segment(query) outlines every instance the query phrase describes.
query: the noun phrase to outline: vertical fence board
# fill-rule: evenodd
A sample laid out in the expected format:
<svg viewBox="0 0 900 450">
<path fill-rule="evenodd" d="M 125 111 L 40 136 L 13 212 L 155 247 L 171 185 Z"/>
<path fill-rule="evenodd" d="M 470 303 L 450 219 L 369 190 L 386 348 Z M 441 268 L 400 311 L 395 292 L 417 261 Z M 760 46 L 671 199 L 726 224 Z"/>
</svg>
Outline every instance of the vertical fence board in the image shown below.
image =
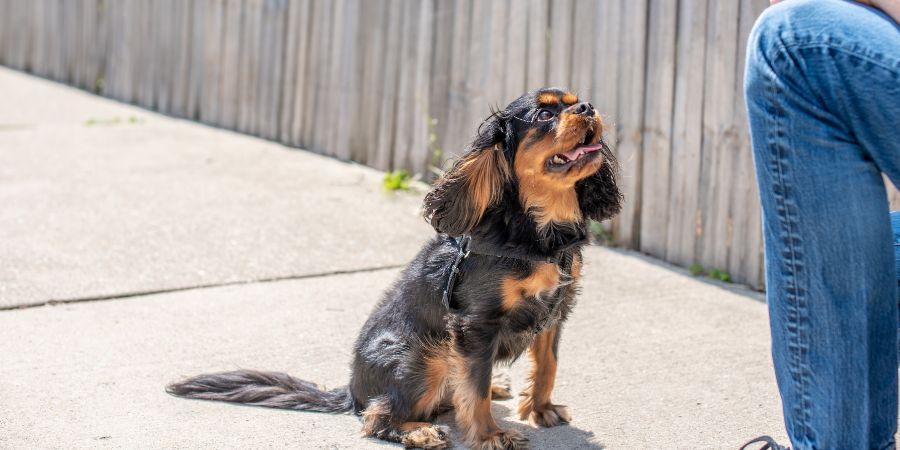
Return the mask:
<svg viewBox="0 0 900 450">
<path fill-rule="evenodd" d="M 700 177 L 702 134 L 702 117 L 704 97 L 704 71 L 697 69 L 705 66 L 706 52 L 705 42 L 708 0 L 681 0 L 679 7 L 679 19 L 675 76 L 675 90 L 673 123 L 672 166 L 670 170 L 669 221 L 666 259 L 682 265 L 689 265 L 698 262 L 694 251 L 698 228 Z"/>
<path fill-rule="evenodd" d="M 500 98 L 500 104 L 505 105 L 519 96 L 527 90 L 526 83 L 526 73 L 521 64 L 527 60 L 527 36 L 529 31 L 527 27 L 528 14 L 527 3 L 519 0 L 508 0 L 504 8 L 508 17 L 508 23 L 506 29 L 504 52 L 505 56 L 503 67 L 505 73 L 502 94 Z"/>
<path fill-rule="evenodd" d="M 288 1 L 284 6 L 285 21 L 283 35 L 283 56 L 281 82 L 274 93 L 280 98 L 279 125 L 278 141 L 295 146 L 292 136 L 293 117 L 294 109 L 293 100 L 296 94 L 298 58 L 299 34 L 301 25 L 300 20 L 300 2 Z"/>
<path fill-rule="evenodd" d="M 452 69 L 451 60 L 453 45 L 453 32 L 455 20 L 463 20 L 454 16 L 454 3 L 438 0 L 432 0 L 434 4 L 434 11 L 431 55 L 432 59 L 429 77 L 428 129 L 427 139 L 429 151 L 429 157 L 428 164 L 434 166 L 434 170 L 438 171 L 442 169 L 446 154 L 443 137 L 448 133 L 449 100 L 451 81 L 450 73 Z M 437 176 L 434 172 L 431 177 Z"/>
<path fill-rule="evenodd" d="M 187 66 L 188 76 L 184 102 L 184 116 L 196 120 L 200 120 L 203 83 L 206 71 L 205 62 L 206 58 L 205 51 L 206 41 L 208 32 L 205 18 L 208 13 L 209 0 L 195 0 L 189 3 L 190 19 L 186 24 L 186 37 L 189 45 Z"/>
<path fill-rule="evenodd" d="M 292 3 L 292 8 L 296 8 L 297 14 L 298 30 L 291 30 L 291 39 L 296 41 L 296 86 L 294 96 L 290 97 L 292 112 L 290 135 L 290 144 L 295 145 L 301 145 L 305 143 L 304 126 L 306 118 L 304 110 L 308 91 L 309 59 L 308 55 L 309 49 L 311 22 L 312 18 L 311 9 L 311 0 L 302 0 Z"/>
<path fill-rule="evenodd" d="M 465 129 L 467 102 L 467 93 L 465 81 L 468 63 L 469 29 L 470 22 L 469 18 L 472 7 L 472 0 L 460 0 L 454 3 L 454 9 L 453 13 L 456 18 L 453 22 L 448 103 L 447 107 L 448 111 L 447 126 L 442 137 L 442 145 L 445 155 L 450 158 L 460 155 L 463 151 L 469 137 L 472 133 L 472 129 Z"/>
<path fill-rule="evenodd" d="M 647 0 L 624 0 L 622 11 L 622 22 L 623 32 L 619 47 L 619 60 L 630 61 L 630 64 L 619 66 L 619 87 L 621 94 L 628 101 L 620 101 L 618 107 L 618 116 L 620 123 L 620 131 L 617 155 L 623 174 L 620 180 L 620 187 L 626 199 L 622 211 L 615 222 L 614 234 L 617 240 L 632 248 L 639 248 L 640 212 L 642 203 L 640 178 L 642 163 L 641 147 L 642 143 L 644 88 L 647 10 Z"/>
<path fill-rule="evenodd" d="M 312 11 L 312 21 L 310 29 L 310 47 L 307 84 L 306 92 L 310 95 L 304 106 L 304 131 L 305 141 L 304 146 L 316 152 L 324 152 L 321 136 L 323 132 L 316 128 L 323 125 L 321 118 L 327 114 L 330 106 L 324 99 L 328 64 L 328 46 L 327 35 L 331 26 L 329 22 L 332 3 L 327 1 L 313 0 Z"/>
<path fill-rule="evenodd" d="M 590 1 L 577 1 L 574 6 L 574 17 L 570 25 L 572 29 L 572 38 L 571 73 L 568 87 L 575 91 L 582 100 L 594 102 L 593 91 L 593 65 L 592 56 L 596 46 L 600 44 L 594 38 L 594 28 L 599 25 L 595 22 L 599 3 Z"/>
<path fill-rule="evenodd" d="M 550 7 L 548 0 L 528 0 L 528 23 L 527 44 L 528 48 L 526 66 L 526 83 L 529 89 L 533 89 L 546 86 L 548 53 L 549 13 Z"/>
<path fill-rule="evenodd" d="M 567 88 L 571 86 L 573 33 L 575 29 L 572 25 L 574 14 L 574 0 L 555 0 L 551 3 L 550 14 L 550 26 L 548 35 L 549 41 L 549 49 L 547 73 L 547 85 Z"/>
<path fill-rule="evenodd" d="M 257 83 L 258 71 L 261 67 L 260 28 L 261 12 L 263 0 L 244 0 L 242 5 L 241 20 L 241 33 L 238 68 L 237 127 L 238 132 L 254 133 L 257 113 Z"/>
<path fill-rule="evenodd" d="M 399 45 L 395 50 L 400 53 L 402 63 L 398 69 L 398 83 L 396 116 L 394 133 L 395 137 L 394 141 L 391 167 L 409 167 L 410 154 L 412 145 L 411 126 L 416 101 L 415 94 L 412 90 L 412 81 L 414 77 L 415 65 L 413 49 L 418 38 L 418 20 L 419 2 L 403 2 L 403 24 Z"/>
<path fill-rule="evenodd" d="M 241 22 L 242 0 L 224 0 L 224 14 L 223 29 L 220 36 L 222 49 L 219 76 L 219 90 L 217 98 L 218 112 L 215 125 L 235 129 L 238 119 L 236 110 L 238 105 L 238 83 L 240 48 L 240 39 L 242 28 Z"/>
<path fill-rule="evenodd" d="M 755 19 L 769 3 L 765 0 L 742 0 L 740 6 L 737 51 L 737 65 L 735 77 L 735 112 L 734 127 L 737 133 L 734 157 L 736 161 L 733 171 L 730 188 L 731 196 L 729 200 L 730 246 L 728 269 L 735 281 L 745 283 L 758 288 L 762 288 L 763 272 L 761 216 L 758 193 L 750 145 L 743 88 L 743 75 L 747 40 Z"/>
<path fill-rule="evenodd" d="M 161 71 L 160 55 L 155 50 L 161 47 L 155 44 L 154 29 L 156 25 L 155 6 L 161 0 L 141 0 L 136 2 L 139 13 L 133 18 L 137 25 L 138 34 L 135 40 L 131 42 L 132 54 L 137 56 L 137 69 L 133 74 L 137 88 L 137 96 L 135 102 L 140 106 L 151 109 L 155 107 L 154 90 L 154 85 L 158 70 Z"/>
<path fill-rule="evenodd" d="M 648 28 L 655 31 L 648 34 L 647 59 L 643 135 L 643 158 L 641 195 L 640 250 L 658 257 L 664 257 L 666 252 L 667 229 L 669 209 L 668 195 L 670 178 L 673 101 L 674 95 L 675 47 L 677 20 L 677 3 L 669 0 L 650 0 L 650 19 Z"/>
<path fill-rule="evenodd" d="M 501 2 L 474 2 L 472 6 L 467 71 L 464 83 L 466 110 L 462 123 L 466 135 L 471 135 L 489 114 L 491 108 L 503 107 L 499 103 L 502 94 L 503 72 L 503 62 L 502 49 L 504 42 L 504 33 L 506 22 L 506 15 Z"/>
<path fill-rule="evenodd" d="M 176 1 L 171 6 L 174 17 L 172 22 L 173 44 L 173 54 L 171 58 L 170 91 L 168 97 L 170 111 L 173 115 L 181 117 L 189 116 L 188 103 L 191 80 L 191 63 L 193 44 L 190 34 L 191 27 L 193 19 L 192 14 L 192 6 L 200 1 Z"/>
<path fill-rule="evenodd" d="M 607 141 L 615 146 L 618 141 L 618 106 L 620 89 L 618 85 L 619 76 L 618 71 L 618 65 L 609 63 L 619 57 L 617 50 L 621 33 L 621 1 L 605 1 L 599 4 L 593 21 L 599 25 L 592 28 L 593 36 L 592 41 L 596 42 L 591 67 L 593 76 L 592 83 L 592 95 L 591 100 L 604 118 L 606 129 L 605 133 Z"/>
<path fill-rule="evenodd" d="M 283 97 L 279 89 L 284 85 L 284 71 L 285 53 L 286 19 L 288 11 L 288 0 L 270 0 L 268 4 L 267 17 L 267 27 L 271 27 L 270 32 L 272 49 L 270 56 L 272 67 L 269 73 L 269 77 L 263 82 L 266 89 L 266 101 L 267 105 L 265 116 L 266 120 L 264 137 L 271 139 L 276 139 L 280 136 L 281 116 Z"/>
<path fill-rule="evenodd" d="M 402 30 L 405 25 L 402 21 L 403 17 L 403 3 L 399 0 L 390 0 L 388 4 L 388 13 L 387 20 L 388 28 L 385 39 L 384 68 L 383 82 L 378 100 L 378 124 L 376 145 L 372 165 L 377 168 L 384 170 L 389 169 L 394 143 L 396 100 L 398 74 L 400 62 L 399 48 Z"/>
<path fill-rule="evenodd" d="M 385 48 L 385 37 L 381 30 L 388 26 L 389 10 L 374 2 L 363 1 L 361 7 L 361 15 L 359 39 L 362 50 L 360 56 L 361 71 L 360 90 L 358 94 L 359 106 L 354 117 L 355 122 L 359 125 L 352 141 L 354 160 L 369 164 L 374 157 L 373 153 L 377 147 L 379 129 L 381 97 L 380 92 L 383 82 L 383 76 L 385 69 L 383 65 Z"/>
<path fill-rule="evenodd" d="M 708 94 L 704 97 L 703 131 L 700 204 L 701 213 L 701 233 L 697 249 L 699 258 L 707 264 L 724 270 L 727 264 L 727 253 L 729 248 L 727 210 L 728 192 L 726 187 L 732 170 L 735 139 L 734 125 L 735 109 L 735 82 L 737 42 L 737 18 L 738 4 L 731 2 L 710 2 L 708 15 L 707 55 L 705 69 L 705 88 Z"/>
<path fill-rule="evenodd" d="M 358 40 L 359 5 L 361 0 L 344 0 L 343 6 L 336 15 L 335 40 L 333 48 L 336 53 L 335 57 L 332 61 L 332 78 L 335 83 L 333 90 L 334 95 L 331 101 L 335 103 L 336 107 L 331 118 L 332 125 L 329 129 L 332 133 L 329 146 L 333 149 L 333 154 L 337 157 L 344 160 L 350 160 L 352 155 L 350 139 L 354 125 L 349 119 L 355 106 L 360 81 L 357 54 Z"/>
<path fill-rule="evenodd" d="M 430 50 L 432 43 L 433 18 L 434 14 L 433 3 L 429 1 L 423 1 L 418 12 L 418 17 L 413 20 L 418 28 L 416 41 L 413 50 L 415 63 L 411 83 L 411 89 L 413 93 L 413 104 L 409 105 L 413 113 L 411 123 L 411 148 L 408 162 L 409 166 L 414 173 L 422 175 L 426 174 L 427 165 L 431 157 L 427 141 L 430 120 L 428 104 L 430 84 L 429 79 L 431 63 Z"/>
<path fill-rule="evenodd" d="M 221 71 L 224 64 L 224 41 L 223 37 L 225 28 L 226 0 L 204 0 L 203 37 L 203 57 L 202 74 L 199 97 L 199 117 L 201 121 L 211 124 L 220 124 L 222 108 L 221 99 L 221 86 L 222 78 Z"/>
</svg>

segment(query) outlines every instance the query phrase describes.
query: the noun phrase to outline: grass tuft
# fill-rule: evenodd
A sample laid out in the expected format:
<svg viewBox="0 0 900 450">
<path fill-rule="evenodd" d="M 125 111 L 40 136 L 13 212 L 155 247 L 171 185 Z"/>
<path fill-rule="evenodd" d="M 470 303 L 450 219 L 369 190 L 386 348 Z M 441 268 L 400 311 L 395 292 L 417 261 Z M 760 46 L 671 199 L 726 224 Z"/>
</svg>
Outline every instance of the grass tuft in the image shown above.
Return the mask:
<svg viewBox="0 0 900 450">
<path fill-rule="evenodd" d="M 410 189 L 410 184 L 412 177 L 408 171 L 401 169 L 385 173 L 382 185 L 385 190 L 393 192 L 394 191 L 406 191 Z"/>
</svg>

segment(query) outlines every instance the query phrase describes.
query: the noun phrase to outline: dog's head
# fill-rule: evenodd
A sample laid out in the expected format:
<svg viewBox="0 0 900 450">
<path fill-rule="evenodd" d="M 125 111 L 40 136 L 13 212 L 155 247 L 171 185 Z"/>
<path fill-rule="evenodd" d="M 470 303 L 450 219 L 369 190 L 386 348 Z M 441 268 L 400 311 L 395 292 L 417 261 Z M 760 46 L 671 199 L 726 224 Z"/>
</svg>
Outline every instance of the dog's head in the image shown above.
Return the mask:
<svg viewBox="0 0 900 450">
<path fill-rule="evenodd" d="M 438 181 L 425 198 L 424 215 L 438 232 L 459 235 L 472 232 L 491 208 L 500 208 L 504 193 L 513 192 L 521 207 L 533 220 L 539 231 L 553 224 L 583 224 L 587 218 L 601 220 L 614 216 L 620 211 L 621 196 L 616 185 L 617 165 L 612 153 L 602 138 L 603 124 L 601 117 L 591 104 L 580 100 L 574 93 L 554 88 L 544 88 L 524 94 L 501 111 L 494 112 L 481 125 L 466 152 Z"/>
</svg>

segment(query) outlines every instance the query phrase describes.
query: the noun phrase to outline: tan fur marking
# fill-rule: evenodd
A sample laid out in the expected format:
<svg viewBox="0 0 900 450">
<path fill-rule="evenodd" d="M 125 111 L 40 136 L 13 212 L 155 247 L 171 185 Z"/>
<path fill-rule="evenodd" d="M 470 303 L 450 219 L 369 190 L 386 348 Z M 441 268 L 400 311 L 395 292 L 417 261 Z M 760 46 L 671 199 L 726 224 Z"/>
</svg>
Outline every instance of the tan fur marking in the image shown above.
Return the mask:
<svg viewBox="0 0 900 450">
<path fill-rule="evenodd" d="M 426 390 L 423 394 L 416 402 L 413 408 L 414 414 L 423 417 L 429 417 L 440 404 L 445 396 L 450 368 L 446 352 L 440 352 L 439 354 L 431 358 L 426 361 L 425 378 Z"/>
<path fill-rule="evenodd" d="M 571 278 L 576 281 L 581 278 L 582 260 L 582 256 L 577 253 L 573 256 L 573 260 L 571 270 Z"/>
<path fill-rule="evenodd" d="M 559 273 L 558 268 L 555 264 L 547 263 L 540 263 L 526 278 L 507 278 L 503 280 L 501 286 L 502 306 L 504 310 L 509 311 L 516 307 L 523 299 L 537 295 L 543 292 L 549 291 L 557 287 L 559 283 Z"/>
<path fill-rule="evenodd" d="M 555 105 L 559 103 L 559 98 L 556 94 L 545 92 L 538 95 L 538 101 L 539 105 L 543 106 L 550 105 Z"/>
<path fill-rule="evenodd" d="M 563 96 L 562 98 L 562 102 L 567 105 L 571 105 L 576 103 L 578 101 L 578 97 L 574 94 L 570 92 L 566 92 Z"/>
<path fill-rule="evenodd" d="M 519 197 L 525 209 L 533 208 L 536 221 L 539 227 L 544 227 L 552 221 L 563 222 L 573 222 L 581 219 L 581 214 L 573 184 L 578 180 L 555 174 L 547 173 L 545 166 L 547 160 L 556 154 L 564 150 L 555 144 L 551 138 L 546 137 L 525 150 L 520 149 L 516 156 L 514 169 L 519 180 Z"/>
<path fill-rule="evenodd" d="M 537 335 L 528 353 L 533 365 L 528 380 L 528 385 L 522 393 L 518 411 L 521 420 L 527 419 L 537 425 L 548 427 L 570 421 L 571 417 L 566 407 L 552 404 L 551 395 L 555 382 L 557 367 L 557 361 L 553 351 L 553 345 L 558 329 L 558 323 Z"/>
<path fill-rule="evenodd" d="M 456 412 L 456 421 L 463 434 L 465 442 L 471 447 L 484 440 L 499 430 L 490 410 L 490 398 L 480 396 L 476 391 L 475 387 L 465 380 L 460 380 L 454 391 L 453 401 Z"/>
<path fill-rule="evenodd" d="M 490 406 L 490 393 L 486 396 L 480 395 L 476 387 L 471 382 L 467 365 L 465 359 L 458 355 L 455 351 L 451 351 L 450 357 L 453 394 L 452 398 L 457 424 L 461 431 L 466 445 L 471 448 L 479 448 L 482 443 L 500 431 L 491 413 Z"/>
<path fill-rule="evenodd" d="M 530 208 L 537 224 L 541 229 L 551 222 L 571 222 L 580 221 L 582 217 L 574 187 L 576 182 L 595 173 L 603 163 L 602 158 L 597 158 L 591 163 L 585 165 L 578 169 L 572 169 L 565 173 L 552 173 L 547 171 L 546 162 L 555 155 L 571 150 L 584 136 L 589 126 L 593 125 L 596 134 L 592 143 L 599 142 L 602 131 L 602 122 L 598 120 L 592 122 L 583 116 L 573 114 L 563 114 L 554 136 L 548 135 L 524 148 L 520 146 L 517 152 L 514 164 L 514 170 L 519 180 L 519 194 L 520 200 L 526 209 Z M 531 131 L 522 142 L 530 142 Z"/>
<path fill-rule="evenodd" d="M 373 436 L 378 430 L 386 425 L 390 416 L 390 408 L 385 397 L 379 397 L 369 401 L 366 408 L 362 413 L 363 426 L 362 433 L 366 436 Z"/>
<path fill-rule="evenodd" d="M 566 149 L 570 149 L 583 138 L 588 129 L 592 128 L 594 132 L 594 136 L 590 143 L 596 143 L 601 139 L 603 131 L 603 124 L 601 116 L 596 112 L 592 119 L 581 114 L 565 113 L 561 114 L 559 123 L 556 130 L 556 134 L 554 139 L 557 143 L 566 147 Z"/>
<path fill-rule="evenodd" d="M 495 147 L 491 147 L 469 153 L 462 162 L 459 171 L 467 178 L 471 196 L 476 206 L 476 215 L 473 219 L 472 225 L 478 222 L 486 209 L 501 196 L 503 186 L 509 178 L 508 165 L 502 151 Z"/>
<path fill-rule="evenodd" d="M 532 367 L 529 380 L 532 384 L 531 395 L 535 406 L 542 407 L 549 403 L 552 390 L 554 386 L 557 366 L 557 361 L 552 349 L 553 341 L 555 337 L 558 325 L 554 325 L 550 329 L 546 330 L 538 335 L 529 350 L 529 356 L 532 362 Z"/>
<path fill-rule="evenodd" d="M 402 431 L 406 432 L 411 431 L 418 428 L 429 427 L 433 424 L 426 422 L 405 422 L 400 425 L 399 428 Z"/>
</svg>

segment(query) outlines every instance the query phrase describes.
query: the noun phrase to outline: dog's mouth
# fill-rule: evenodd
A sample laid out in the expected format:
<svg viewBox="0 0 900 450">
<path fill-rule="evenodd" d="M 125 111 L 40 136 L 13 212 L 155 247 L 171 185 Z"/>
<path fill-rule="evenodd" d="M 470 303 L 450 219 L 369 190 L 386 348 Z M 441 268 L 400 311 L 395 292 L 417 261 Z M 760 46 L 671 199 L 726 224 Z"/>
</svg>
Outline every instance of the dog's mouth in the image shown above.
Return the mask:
<svg viewBox="0 0 900 450">
<path fill-rule="evenodd" d="M 600 156 L 598 152 L 605 146 L 602 141 L 591 144 L 595 137 L 593 129 L 588 129 L 584 136 L 574 148 L 566 152 L 555 154 L 547 161 L 547 169 L 554 172 L 563 172 L 568 170 L 575 166 L 581 166 Z"/>
</svg>

